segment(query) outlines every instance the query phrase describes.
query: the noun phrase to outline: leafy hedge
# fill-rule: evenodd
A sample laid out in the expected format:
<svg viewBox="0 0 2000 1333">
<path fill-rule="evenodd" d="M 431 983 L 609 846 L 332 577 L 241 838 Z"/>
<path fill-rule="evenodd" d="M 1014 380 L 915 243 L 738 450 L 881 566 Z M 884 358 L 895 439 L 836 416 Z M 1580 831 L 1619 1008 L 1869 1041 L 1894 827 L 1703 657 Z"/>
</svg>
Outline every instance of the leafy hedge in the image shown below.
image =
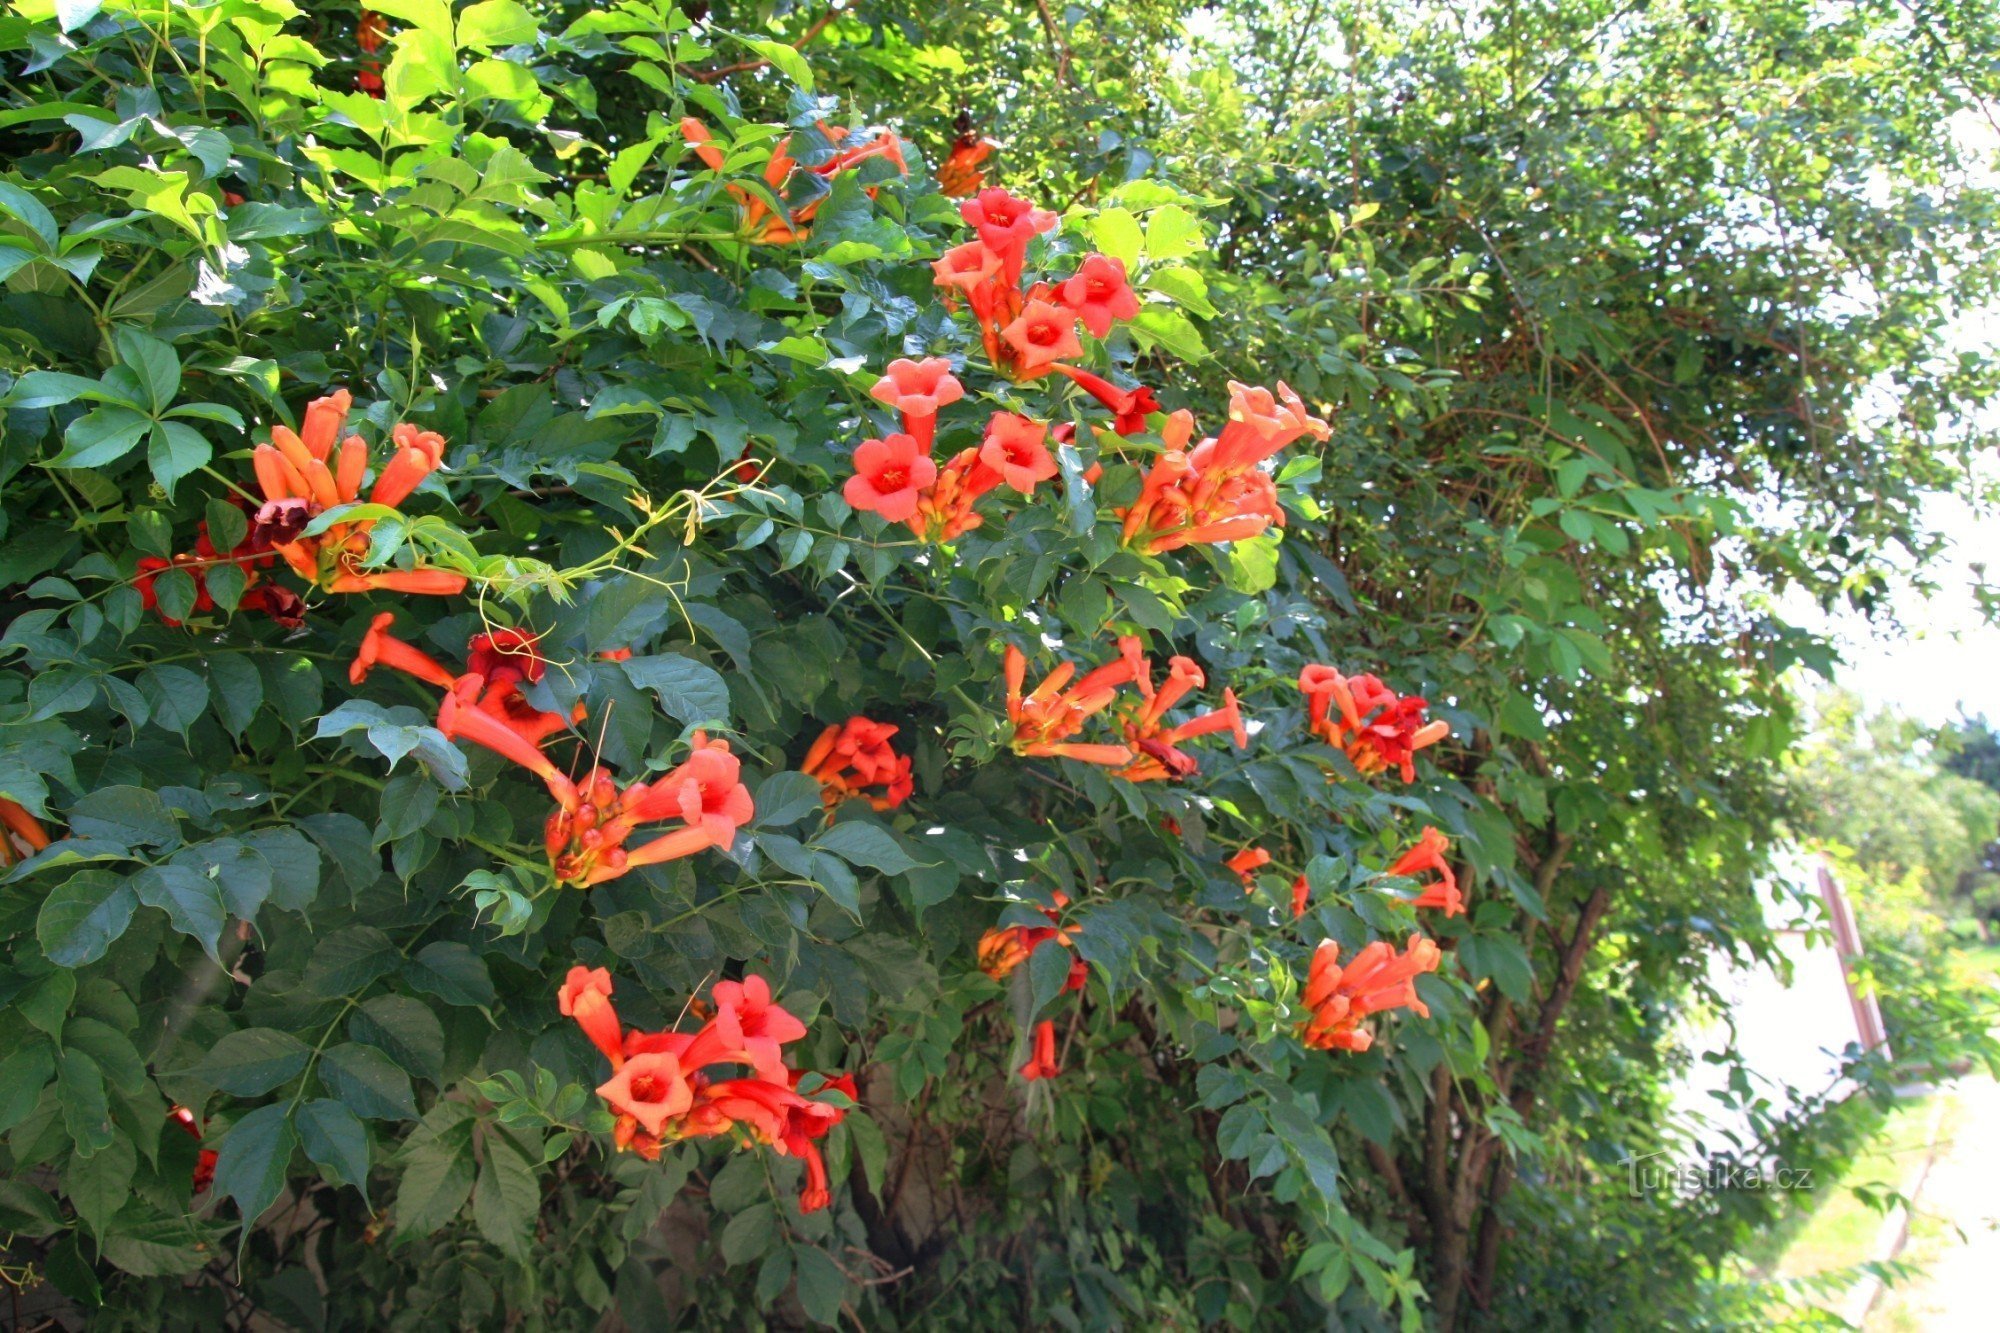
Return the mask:
<svg viewBox="0 0 2000 1333">
<path fill-rule="evenodd" d="M 1480 405 L 1443 354 L 1490 310 L 1497 272 L 1470 249 L 1396 259 L 1378 202 L 1332 217 L 1297 289 L 1214 249 L 1257 232 L 1133 156 L 1076 198 L 1018 170 L 990 194 L 977 133 L 815 90 L 815 73 L 892 36 L 860 15 L 771 30 L 644 0 L 594 7 L 394 0 L 374 14 L 261 0 L 157 6 L 29 1 L 0 23 L 10 172 L 0 188 L 6 404 L 0 795 L 9 805 L 0 978 L 0 1220 L 11 1258 L 111 1327 L 241 1324 L 254 1312 L 303 1327 L 703 1322 L 1234 1323 L 1297 1317 L 1452 1321 L 1484 1245 L 1474 1210 L 1574 1144 L 1527 1117 L 1626 863 L 1689 867 L 1659 900 L 1699 901 L 1754 952 L 1763 768 L 1785 743 L 1776 674 L 1806 649 L 1777 631 L 1741 669 L 1660 634 L 1654 580 L 1703 573 L 1715 540 L 1748 524 L 1729 496 L 1649 472 L 1647 419 L 1543 389 L 1527 429 L 1474 441 L 1490 493 L 1443 468 L 1413 487 L 1391 437 Z M 1717 694 L 1636 747 L 1629 663 L 1656 655 Z M 1647 983 L 1687 955 L 1617 943 L 1636 1012 L 1679 995 Z M 1574 1067 L 1639 1121 L 1648 1096 L 1600 1068 Z M 1247 355 L 1278 325 L 1312 342 L 1270 367 Z M 1471 514 L 1457 556 L 1429 544 Z"/>
</svg>

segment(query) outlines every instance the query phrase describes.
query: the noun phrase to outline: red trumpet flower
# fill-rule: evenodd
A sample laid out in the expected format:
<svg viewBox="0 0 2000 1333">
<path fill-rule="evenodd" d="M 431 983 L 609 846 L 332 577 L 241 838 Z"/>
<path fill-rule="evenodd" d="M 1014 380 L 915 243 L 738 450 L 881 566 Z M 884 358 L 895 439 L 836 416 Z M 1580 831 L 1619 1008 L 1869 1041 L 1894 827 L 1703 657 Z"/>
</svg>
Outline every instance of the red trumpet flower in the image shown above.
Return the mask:
<svg viewBox="0 0 2000 1333">
<path fill-rule="evenodd" d="M 691 1138 L 738 1134 L 741 1141 L 771 1146 L 780 1154 L 799 1158 L 807 1171 L 799 1206 L 807 1213 L 829 1205 L 828 1177 L 816 1142 L 844 1117 L 844 1108 L 796 1092 L 801 1075 L 786 1065 L 782 1047 L 807 1035 L 806 1025 L 774 1002 L 767 981 L 752 974 L 740 982 L 717 982 L 712 1005 L 689 1002 L 708 1016 L 695 1032 L 624 1030 L 610 1001 L 614 985 L 606 970 L 572 967 L 557 996 L 561 1013 L 574 1018 L 611 1065 L 612 1075 L 596 1090 L 614 1116 L 615 1147 L 656 1161 L 664 1144 Z M 855 1082 L 845 1074 L 826 1078 L 825 1087 L 858 1101 Z M 751 1072 L 720 1078 L 709 1072 L 719 1066 L 743 1066 Z"/>
<path fill-rule="evenodd" d="M 1205 675 L 1194 661 L 1178 655 L 1170 659 L 1168 679 L 1155 690 L 1149 660 L 1140 653 L 1138 639 L 1128 636 L 1119 639 L 1120 653 L 1130 665 L 1144 703 L 1122 716 L 1123 735 L 1136 757 L 1115 775 L 1134 782 L 1184 779 L 1199 770 L 1198 759 L 1179 748 L 1182 742 L 1220 731 L 1229 731 L 1239 749 L 1247 745 L 1247 733 L 1234 692 L 1225 688 L 1223 707 L 1169 727 L 1164 715 L 1188 693 L 1205 685 Z"/>
<path fill-rule="evenodd" d="M 344 389 L 309 403 L 299 433 L 281 425 L 272 428 L 270 443 L 255 447 L 252 461 L 265 502 L 253 521 L 252 538 L 258 550 L 275 550 L 305 581 L 332 593 L 355 593 L 379 589 L 425 595 L 451 595 L 464 590 L 465 576 L 434 568 L 365 571 L 360 564 L 368 549 L 373 518 L 339 522 L 311 538 L 304 531 L 322 511 L 359 501 L 369 456 L 361 437 L 349 434 L 334 448 L 352 402 Z M 438 434 L 400 423 L 392 431 L 393 453 L 384 464 L 368 496 L 370 503 L 395 508 L 441 463 L 446 442 Z"/>
<path fill-rule="evenodd" d="M 1043 1020 L 1035 1026 L 1032 1039 L 1032 1052 L 1029 1060 L 1021 1066 L 1019 1072 L 1024 1081 L 1036 1081 L 1056 1078 L 1061 1072 L 1055 1046 L 1054 1026 L 1052 1020 Z"/>
<path fill-rule="evenodd" d="M 853 458 L 856 473 L 844 484 L 843 497 L 857 511 L 875 512 L 888 522 L 907 522 L 916 514 L 922 494 L 937 480 L 938 468 L 919 441 L 911 435 L 897 433 L 882 439 L 866 439 L 856 448 Z"/>
<path fill-rule="evenodd" d="M 926 454 L 931 448 L 939 409 L 963 398 L 963 386 L 950 370 L 950 362 L 941 357 L 932 357 L 920 362 L 902 359 L 891 362 L 884 375 L 870 390 L 871 396 L 895 410 L 902 416 L 905 432 L 916 440 Z"/>
<path fill-rule="evenodd" d="M 1435 942 L 1413 933 L 1400 955 L 1387 942 L 1375 941 L 1365 946 L 1345 968 L 1338 966 L 1339 946 L 1330 940 L 1321 943 L 1312 958 L 1303 1000 L 1311 1014 L 1299 1029 L 1305 1044 L 1315 1049 L 1368 1050 L 1373 1035 L 1359 1025 L 1368 1015 L 1405 1007 L 1426 1018 L 1430 1012 L 1415 993 L 1414 977 L 1435 970 L 1442 956 Z"/>
<path fill-rule="evenodd" d="M 1001 477 L 1007 485 L 1024 496 L 1031 495 L 1038 483 L 1056 477 L 1060 469 L 1046 442 L 1048 432 L 1046 424 L 1008 412 L 996 412 L 991 416 L 979 453 L 979 461 Z"/>
<path fill-rule="evenodd" d="M 992 141 L 969 131 L 957 137 L 936 174 L 941 192 L 949 197 L 962 198 L 976 194 L 985 186 L 985 176 L 982 165 L 999 146 Z"/>
<path fill-rule="evenodd" d="M 1441 720 L 1425 721 L 1426 700 L 1417 696 L 1399 696 L 1374 675 L 1344 677 L 1332 666 L 1312 664 L 1302 670 L 1297 684 L 1307 698 L 1309 725 L 1328 744 L 1343 751 L 1360 774 L 1368 777 L 1395 767 L 1405 783 L 1414 781 L 1414 754 L 1450 735 L 1449 725 Z"/>
<path fill-rule="evenodd" d="M 1464 913 L 1464 901 L 1455 875 L 1447 858 L 1450 848 L 1449 840 L 1435 827 L 1426 826 L 1416 843 L 1386 869 L 1389 875 L 1414 877 L 1426 872 L 1433 872 L 1440 878 L 1421 887 L 1412 905 L 1442 911 L 1447 917 Z"/>
<path fill-rule="evenodd" d="M 235 604 L 238 611 L 261 611 L 288 629 L 301 626 L 306 612 L 303 601 L 289 590 L 266 581 L 259 570 L 272 564 L 276 556 L 258 545 L 254 527 L 227 553 L 221 552 L 212 544 L 207 522 L 200 522 L 194 549 L 168 560 L 151 556 L 138 559 L 133 584 L 145 609 L 157 612 L 165 624 L 178 627 L 182 622 L 159 611 L 156 582 L 160 574 L 175 567 L 187 572 L 196 590 L 190 613 L 211 612 L 217 605 L 208 586 L 208 571 L 230 563 L 241 569 L 246 583 Z"/>
<path fill-rule="evenodd" d="M 1255 871 L 1271 862 L 1272 857 L 1266 849 L 1252 846 L 1241 849 L 1226 860 L 1225 865 L 1240 877 L 1246 894 L 1255 892 Z"/>
<path fill-rule="evenodd" d="M 1275 392 L 1232 383 L 1229 419 L 1219 435 L 1188 449 L 1194 426 L 1191 413 L 1174 412 L 1162 434 L 1166 447 L 1145 476 L 1139 502 L 1121 513 L 1125 545 L 1154 555 L 1190 544 L 1236 541 L 1255 537 L 1273 524 L 1284 525 L 1275 485 L 1260 465 L 1290 443 L 1306 434 L 1321 440 L 1331 437 L 1327 423 L 1307 413 L 1301 400 L 1282 381 Z"/>
<path fill-rule="evenodd" d="M 1107 338 L 1115 322 L 1137 318 L 1140 304 L 1128 283 L 1124 261 L 1094 253 L 1085 258 L 1076 275 L 1063 282 L 1059 289 L 1060 299 L 1078 318 L 1093 336 L 1100 339 Z"/>
<path fill-rule="evenodd" d="M 1016 754 L 1032 757 L 1064 757 L 1116 768 L 1131 762 L 1134 754 L 1126 745 L 1085 743 L 1072 740 L 1091 716 L 1108 708 L 1116 699 L 1119 687 L 1134 680 L 1134 663 L 1124 657 L 1098 667 L 1071 684 L 1077 668 L 1073 662 L 1060 662 L 1034 691 L 1024 697 L 1026 658 L 1017 647 L 1009 644 L 1004 653 L 1003 668 L 1007 686 L 1007 716 L 1014 725 L 1012 747 Z"/>
<path fill-rule="evenodd" d="M 864 798 L 875 810 L 886 811 L 900 805 L 913 791 L 910 757 L 896 755 L 887 742 L 899 730 L 895 725 L 875 722 L 857 715 L 845 723 L 828 726 L 811 747 L 800 769 L 821 783 L 823 803 L 829 814 L 842 802 L 852 797 Z"/>
<path fill-rule="evenodd" d="M 568 792 L 551 783 L 558 804 L 545 825 L 545 842 L 558 883 L 588 887 L 621 876 L 636 867 L 684 858 L 712 848 L 732 845 L 739 827 L 754 817 L 754 801 L 740 778 L 740 764 L 725 741 L 697 732 L 689 759 L 652 782 L 634 782 L 621 791 L 611 775 L 598 768 Z M 628 850 L 625 843 L 638 827 L 678 819 L 682 825 Z"/>
<path fill-rule="evenodd" d="M 0 868 L 5 868 L 46 848 L 51 840 L 40 822 L 17 802 L 4 798 L 0 798 Z"/>
</svg>

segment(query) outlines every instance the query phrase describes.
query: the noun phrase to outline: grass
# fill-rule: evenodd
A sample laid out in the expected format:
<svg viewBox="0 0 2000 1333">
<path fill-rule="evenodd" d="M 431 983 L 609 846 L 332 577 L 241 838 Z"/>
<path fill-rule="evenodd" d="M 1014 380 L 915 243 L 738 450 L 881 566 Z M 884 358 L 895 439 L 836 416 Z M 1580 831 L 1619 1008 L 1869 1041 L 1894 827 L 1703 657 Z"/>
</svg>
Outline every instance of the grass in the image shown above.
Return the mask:
<svg viewBox="0 0 2000 1333">
<path fill-rule="evenodd" d="M 1771 1273 L 1778 1278 L 1800 1278 L 1828 1273 L 1870 1260 L 1884 1214 L 1869 1206 L 1856 1190 L 1892 1191 L 1902 1188 L 1926 1151 L 1933 1116 L 1938 1113 L 1938 1098 L 1952 1099 L 1950 1093 L 1932 1093 L 1900 1103 L 1887 1115 L 1878 1131 L 1840 1179 L 1821 1187 L 1822 1201 L 1801 1219 Z"/>
<path fill-rule="evenodd" d="M 1961 985 L 1972 986 L 1980 984 L 2000 989 L 2000 941 L 1964 947 L 1953 951 L 1949 962 L 1953 981 Z"/>
</svg>

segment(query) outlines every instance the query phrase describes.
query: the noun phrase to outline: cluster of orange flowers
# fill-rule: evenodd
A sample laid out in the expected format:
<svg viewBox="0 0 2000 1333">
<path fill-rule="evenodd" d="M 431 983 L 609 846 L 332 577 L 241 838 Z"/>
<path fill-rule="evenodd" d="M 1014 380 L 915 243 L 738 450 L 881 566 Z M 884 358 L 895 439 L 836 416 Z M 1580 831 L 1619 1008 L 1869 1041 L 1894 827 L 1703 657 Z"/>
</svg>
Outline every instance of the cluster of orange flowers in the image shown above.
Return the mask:
<svg viewBox="0 0 2000 1333">
<path fill-rule="evenodd" d="M 1441 720 L 1425 721 L 1426 700 L 1417 696 L 1399 696 L 1373 674 L 1346 677 L 1333 667 L 1314 663 L 1301 672 L 1297 687 L 1306 695 L 1310 728 L 1330 745 L 1343 751 L 1360 774 L 1368 777 L 1395 767 L 1405 783 L 1414 781 L 1414 753 L 1449 736 L 1449 725 Z"/>
<path fill-rule="evenodd" d="M 749 243 L 780 245 L 795 243 L 806 238 L 811 221 L 828 196 L 823 189 L 797 207 L 774 212 L 763 197 L 733 183 L 726 188 L 739 203 L 740 233 Z M 856 146 L 840 148 L 825 162 L 803 170 L 825 183 L 875 157 L 891 161 L 899 173 L 908 174 L 901 141 L 892 132 L 880 131 Z M 781 199 L 801 165 L 789 152 L 792 136 L 786 135 L 778 141 L 762 175 L 771 195 Z M 706 167 L 717 172 L 723 170 L 727 159 L 704 124 L 692 116 L 680 120 L 682 135 Z M 819 122 L 817 128 L 831 144 L 840 145 L 851 136 L 848 129 Z M 870 188 L 865 192 L 873 199 L 877 190 Z"/>
<path fill-rule="evenodd" d="M 586 888 L 621 876 L 636 867 L 678 859 L 733 842 L 738 828 L 754 816 L 752 796 L 740 777 L 740 764 L 725 741 L 695 733 L 693 753 L 679 766 L 650 782 L 634 782 L 621 789 L 613 776 L 598 765 L 579 783 L 566 776 L 540 748 L 550 737 L 584 720 L 581 703 L 567 717 L 535 708 L 522 693 L 522 685 L 539 681 L 547 668 L 534 635 L 510 628 L 475 635 L 467 645 L 467 670 L 457 674 L 389 632 L 394 613 L 376 616 L 350 668 L 350 681 L 359 685 L 377 665 L 403 671 L 444 691 L 436 725 L 448 737 L 470 741 L 524 767 L 543 781 L 557 802 L 544 827 L 545 844 L 557 882 Z M 628 850 L 626 840 L 641 826 L 678 820 L 682 825 Z"/>
<path fill-rule="evenodd" d="M 1338 965 L 1339 946 L 1331 940 L 1323 941 L 1312 956 L 1303 1001 L 1311 1016 L 1300 1026 L 1301 1037 L 1309 1048 L 1366 1051 L 1372 1043 L 1372 1034 L 1360 1024 L 1371 1014 L 1404 1007 L 1425 1018 L 1430 1012 L 1416 994 L 1414 977 L 1436 970 L 1442 955 L 1436 943 L 1419 934 L 1412 934 L 1400 953 L 1385 941 L 1374 941 L 1362 948 L 1345 968 Z"/>
<path fill-rule="evenodd" d="M 1074 274 L 1059 281 L 1024 284 L 1027 251 L 1034 237 L 1056 228 L 1057 216 L 999 188 L 982 188 L 960 205 L 962 219 L 975 230 L 974 239 L 950 250 L 933 263 L 934 280 L 951 309 L 962 299 L 978 323 L 989 362 L 1002 374 L 1020 383 L 1057 373 L 1069 378 L 1113 413 L 1116 433 L 1130 435 L 1145 429 L 1146 417 L 1159 409 L 1150 388 L 1141 385 L 1127 391 L 1068 362 L 1084 352 L 1077 331 L 1079 325 L 1096 339 L 1106 339 L 1116 323 L 1136 318 L 1141 308 L 1122 261 L 1096 252 L 1085 256 Z"/>
<path fill-rule="evenodd" d="M 1281 381 L 1274 392 L 1232 382 L 1228 421 L 1218 435 L 1189 448 L 1194 429 L 1193 415 L 1185 410 L 1171 414 L 1162 432 L 1164 449 L 1146 473 L 1138 502 L 1121 512 L 1125 545 L 1153 555 L 1191 544 L 1240 541 L 1257 536 L 1273 524 L 1284 526 L 1273 478 L 1261 465 L 1290 443 L 1306 435 L 1322 441 L 1331 437 L 1328 423 L 1308 413 L 1299 397 Z"/>
<path fill-rule="evenodd" d="M 782 1047 L 807 1035 L 805 1024 L 774 1002 L 769 984 L 759 976 L 716 983 L 711 990 L 713 1012 L 696 1032 L 626 1030 L 612 1005 L 613 983 L 608 970 L 572 966 L 558 994 L 559 1012 L 572 1019 L 610 1063 L 613 1075 L 595 1090 L 615 1117 L 614 1140 L 617 1148 L 656 1161 L 664 1145 L 689 1139 L 736 1135 L 741 1143 L 764 1145 L 800 1161 L 806 1170 L 800 1210 L 809 1214 L 830 1204 L 829 1181 L 818 1144 L 845 1116 L 845 1108 L 802 1094 L 798 1089 L 808 1074 L 788 1068 Z M 850 1074 L 816 1076 L 820 1091 L 835 1090 L 853 1104 L 859 1092 Z M 718 1078 L 717 1066 L 744 1066 L 749 1072 Z"/>
<path fill-rule="evenodd" d="M 981 445 L 963 450 L 940 467 L 931 457 L 939 409 L 963 398 L 963 387 L 943 357 L 920 361 L 896 360 L 871 390 L 872 396 L 901 415 L 903 431 L 862 441 L 853 454 L 854 474 L 843 486 L 843 498 L 857 511 L 873 512 L 890 522 L 902 522 L 927 542 L 947 542 L 981 525 L 985 518 L 973 510 L 976 501 L 1003 484 L 1025 497 L 1061 470 L 1047 444 L 1050 434 L 1047 425 L 1007 411 L 991 414 Z"/>
<path fill-rule="evenodd" d="M 843 724 L 829 725 L 816 740 L 801 765 L 801 770 L 821 783 L 823 803 L 829 814 L 846 799 L 860 797 L 879 813 L 899 806 L 913 791 L 910 757 L 897 755 L 888 742 L 900 728 L 856 715 Z"/>
<path fill-rule="evenodd" d="M 298 433 L 282 425 L 272 428 L 271 441 L 253 449 L 253 466 L 265 501 L 254 516 L 251 538 L 257 551 L 275 551 L 303 580 L 331 593 L 356 593 L 380 589 L 413 594 L 452 595 L 464 590 L 465 576 L 434 568 L 366 572 L 361 566 L 375 519 L 363 518 L 337 522 L 313 536 L 304 535 L 315 519 L 328 510 L 358 501 L 371 464 L 368 447 L 357 434 L 340 438 L 352 400 L 346 390 L 310 402 Z M 445 443 L 441 435 L 403 423 L 392 431 L 393 452 L 378 470 L 367 499 L 370 504 L 395 509 L 441 464 Z"/>
<path fill-rule="evenodd" d="M 1247 744 L 1247 734 L 1234 694 L 1225 688 L 1223 707 L 1176 724 L 1166 724 L 1165 713 L 1191 691 L 1206 685 L 1199 666 L 1186 657 L 1172 657 L 1166 682 L 1155 688 L 1149 662 L 1135 636 L 1119 637 L 1119 658 L 1096 667 L 1071 684 L 1077 666 L 1067 661 L 1059 663 L 1031 693 L 1025 694 L 1026 657 L 1017 646 L 1007 645 L 1003 660 L 1009 721 L 1015 726 L 1011 746 L 1017 754 L 1032 757 L 1064 757 L 1114 768 L 1114 775 L 1135 782 L 1184 779 L 1198 770 L 1198 761 L 1179 747 L 1182 742 L 1219 731 L 1229 731 L 1239 747 Z M 1136 685 L 1141 701 L 1115 715 L 1124 743 L 1092 743 L 1073 740 L 1090 718 L 1117 703 L 1121 686 Z"/>
</svg>

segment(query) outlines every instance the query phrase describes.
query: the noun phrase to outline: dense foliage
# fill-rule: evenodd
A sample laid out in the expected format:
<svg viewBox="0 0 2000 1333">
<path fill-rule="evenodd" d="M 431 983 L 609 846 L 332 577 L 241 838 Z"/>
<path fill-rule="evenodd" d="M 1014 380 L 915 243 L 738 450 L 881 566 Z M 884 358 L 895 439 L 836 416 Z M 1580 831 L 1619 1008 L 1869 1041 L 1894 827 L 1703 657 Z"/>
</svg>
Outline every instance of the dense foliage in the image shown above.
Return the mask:
<svg viewBox="0 0 2000 1333">
<path fill-rule="evenodd" d="M 1824 653 L 1768 606 L 1779 589 L 1868 605 L 1892 549 L 1924 549 L 1917 497 L 1962 480 L 1992 367 L 1946 350 L 1954 316 L 1991 293 L 1990 194 L 1962 181 L 1955 125 L 1990 19 L 1882 5 L 1517 5 L 1483 26 L 1407 6 L 713 6 L 388 0 L 372 7 L 21 0 L 0 23 L 0 371 L 4 373 L 0 795 L 10 824 L 0 896 L 0 1214 L 9 1283 L 91 1308 L 100 1327 L 531 1325 L 1139 1326 L 1709 1324 L 1758 1295 L 1706 1280 L 1771 1197 L 1630 1198 L 1619 1161 L 1681 1140 L 1665 1116 L 1681 1007 L 1702 997 L 1708 960 L 1769 952 L 1757 880 L 1782 815 L 1789 673 Z M 1877 980 L 1903 997 L 1898 1055 L 1940 1066 L 1977 1045 L 1989 1019 L 1890 955 Z M 1730 1086 L 1760 1142 L 1706 1146 L 1807 1164 L 1842 1151 L 1849 1128 L 1824 1103 L 1772 1101 L 1742 1072 Z M 1858 1051 L 1852 1074 L 1876 1092 L 1900 1073 Z"/>
</svg>

